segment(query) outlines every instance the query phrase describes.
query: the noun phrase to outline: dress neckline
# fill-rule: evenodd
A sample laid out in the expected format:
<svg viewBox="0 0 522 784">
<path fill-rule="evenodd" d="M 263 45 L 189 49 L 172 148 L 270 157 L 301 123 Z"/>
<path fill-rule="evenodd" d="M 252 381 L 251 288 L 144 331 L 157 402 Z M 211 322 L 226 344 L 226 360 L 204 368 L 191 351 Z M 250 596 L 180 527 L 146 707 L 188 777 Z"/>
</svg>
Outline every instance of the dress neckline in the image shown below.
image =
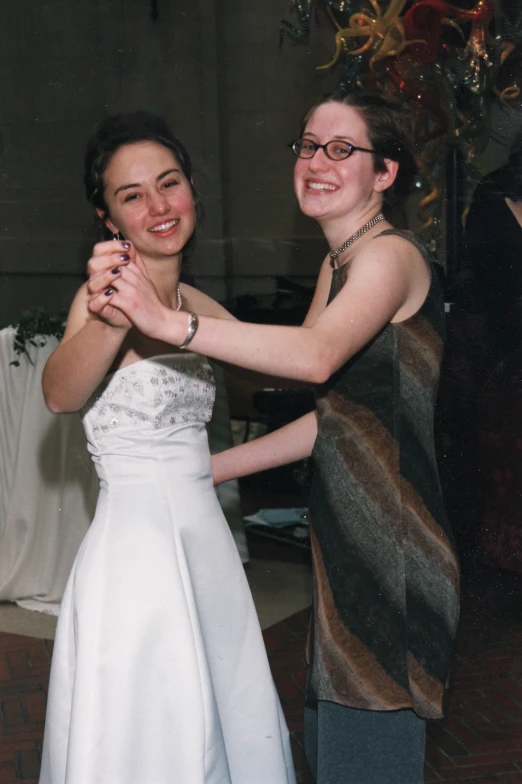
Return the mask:
<svg viewBox="0 0 522 784">
<path fill-rule="evenodd" d="M 409 323 L 412 319 L 416 318 L 425 306 L 432 292 L 435 276 L 433 266 L 426 248 L 415 236 L 412 231 L 398 229 L 391 227 L 380 232 L 370 239 L 370 241 L 378 237 L 388 235 L 394 235 L 399 236 L 414 245 L 426 262 L 430 278 L 430 283 L 425 297 L 422 303 L 416 312 L 407 318 L 397 322 L 388 322 L 387 326 L 394 327 L 402 327 Z M 332 269 L 332 289 L 334 285 L 339 285 L 341 289 L 347 281 L 341 279 L 339 281 L 335 273 L 347 270 L 349 262 L 345 262 L 344 264 Z"/>
<path fill-rule="evenodd" d="M 412 231 L 408 230 L 398 229 L 394 227 L 391 227 L 383 230 L 369 239 L 371 241 L 379 237 L 389 235 L 393 236 L 394 235 L 402 238 L 414 245 L 424 258 L 431 270 L 431 261 L 428 253 L 424 245 L 417 239 Z M 351 262 L 347 261 L 340 265 L 332 268 L 332 273 L 338 272 L 346 267 Z"/>
</svg>

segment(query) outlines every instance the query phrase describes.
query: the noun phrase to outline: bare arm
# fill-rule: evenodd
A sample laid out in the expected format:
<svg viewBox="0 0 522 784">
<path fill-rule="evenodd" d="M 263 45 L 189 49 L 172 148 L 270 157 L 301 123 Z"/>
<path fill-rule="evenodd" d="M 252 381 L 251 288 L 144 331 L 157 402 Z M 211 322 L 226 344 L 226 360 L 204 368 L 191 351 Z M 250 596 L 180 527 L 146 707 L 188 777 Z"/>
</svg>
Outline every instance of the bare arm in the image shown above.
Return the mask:
<svg viewBox="0 0 522 784">
<path fill-rule="evenodd" d="M 316 411 L 309 413 L 289 424 L 267 435 L 241 445 L 216 454 L 212 456 L 212 468 L 215 485 L 229 480 L 245 476 L 296 461 L 310 456 L 317 434 L 318 428 Z"/>
<path fill-rule="evenodd" d="M 389 323 L 403 320 L 417 312 L 426 296 L 430 281 L 429 269 L 418 250 L 410 243 L 398 237 L 379 237 L 364 246 L 352 262 L 346 284 L 311 326 L 293 327 L 251 324 L 201 317 L 199 328 L 191 344 L 191 350 L 219 360 L 261 372 L 314 383 L 322 383 Z M 187 313 L 172 312 L 159 303 L 154 287 L 139 266 L 132 264 L 125 268 L 121 277 L 116 281 L 114 294 L 109 298 L 113 305 L 127 314 L 141 331 L 157 339 L 177 345 L 182 344 L 187 332 Z M 103 296 L 103 291 L 97 293 L 92 290 L 92 305 Z"/>
<path fill-rule="evenodd" d="M 132 324 L 122 312 L 115 309 L 105 296 L 98 313 L 94 314 L 88 309 L 88 285 L 84 284 L 77 293 L 71 306 L 63 339 L 44 367 L 42 385 L 45 401 L 49 409 L 56 413 L 66 413 L 75 411 L 81 408 L 102 380 L 113 363 Z M 112 270 L 129 262 L 136 254 L 128 243 L 110 241 L 96 244 L 87 267 L 91 281 L 108 271 L 111 278 L 116 277 Z"/>
<path fill-rule="evenodd" d="M 87 307 L 87 290 L 85 284 L 78 292 L 71 307 L 63 339 L 48 360 L 43 372 L 42 385 L 45 401 L 49 409 L 55 413 L 67 413 L 79 410 L 102 380 L 113 363 L 127 333 L 127 329 L 114 327 L 89 313 Z"/>
<path fill-rule="evenodd" d="M 225 370 L 227 386 L 242 384 L 247 385 L 251 393 L 264 387 L 274 388 L 284 388 L 309 387 L 309 384 L 301 384 L 291 380 L 254 371 L 216 359 L 214 360 Z M 238 319 L 229 312 L 226 308 L 203 292 L 186 284 L 181 284 L 181 290 L 186 310 L 193 310 L 199 315 L 228 320 L 239 323 Z"/>
<path fill-rule="evenodd" d="M 224 369 L 227 381 L 227 387 L 231 384 L 246 384 L 252 393 L 264 387 L 281 389 L 310 388 L 310 383 L 300 382 L 284 377 L 271 375 L 248 369 L 216 359 L 215 361 Z M 238 319 L 234 316 L 223 306 L 201 291 L 185 284 L 181 284 L 181 289 L 186 310 L 194 310 L 197 314 L 234 321 L 238 324 Z M 314 304 L 312 303 L 306 318 L 308 319 Z"/>
</svg>

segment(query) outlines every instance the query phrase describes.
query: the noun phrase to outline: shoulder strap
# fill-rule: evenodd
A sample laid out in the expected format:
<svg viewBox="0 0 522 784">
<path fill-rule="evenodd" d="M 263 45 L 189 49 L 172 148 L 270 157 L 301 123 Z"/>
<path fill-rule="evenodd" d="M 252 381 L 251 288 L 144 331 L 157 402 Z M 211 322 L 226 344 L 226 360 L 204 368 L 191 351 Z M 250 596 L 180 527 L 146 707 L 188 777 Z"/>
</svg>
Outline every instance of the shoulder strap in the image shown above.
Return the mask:
<svg viewBox="0 0 522 784">
<path fill-rule="evenodd" d="M 379 233 L 376 237 L 390 235 L 397 235 L 408 241 L 414 245 L 424 257 L 429 265 L 432 261 L 428 251 L 424 245 L 416 238 L 412 232 L 393 228 L 389 229 L 386 229 Z"/>
</svg>

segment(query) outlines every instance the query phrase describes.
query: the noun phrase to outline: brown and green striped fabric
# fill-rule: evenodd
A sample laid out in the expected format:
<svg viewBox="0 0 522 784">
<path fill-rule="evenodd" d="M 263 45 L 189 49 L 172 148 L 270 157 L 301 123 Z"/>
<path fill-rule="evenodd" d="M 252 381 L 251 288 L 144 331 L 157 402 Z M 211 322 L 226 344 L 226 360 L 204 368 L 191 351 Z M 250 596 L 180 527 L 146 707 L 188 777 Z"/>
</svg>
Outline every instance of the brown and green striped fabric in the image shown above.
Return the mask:
<svg viewBox="0 0 522 784">
<path fill-rule="evenodd" d="M 443 350 L 444 306 L 435 272 L 425 303 L 413 317 L 399 324 L 390 324 L 317 390 L 319 430 L 313 453 L 315 468 L 309 507 L 311 524 L 315 585 L 313 622 L 311 630 L 308 705 L 320 698 L 358 709 L 385 710 L 412 708 L 422 718 L 440 718 L 458 619 L 458 564 L 439 484 L 434 445 L 434 408 Z M 334 270 L 330 300 L 346 282 L 348 267 Z M 426 251 L 409 235 L 389 229 L 416 244 L 426 258 Z"/>
</svg>

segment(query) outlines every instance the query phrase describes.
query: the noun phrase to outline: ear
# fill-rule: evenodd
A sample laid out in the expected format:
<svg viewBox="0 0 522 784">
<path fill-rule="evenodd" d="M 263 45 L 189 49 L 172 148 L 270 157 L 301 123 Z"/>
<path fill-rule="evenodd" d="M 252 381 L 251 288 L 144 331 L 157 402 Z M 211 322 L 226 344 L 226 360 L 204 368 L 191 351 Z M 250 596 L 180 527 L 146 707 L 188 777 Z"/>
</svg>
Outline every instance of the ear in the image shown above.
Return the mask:
<svg viewBox="0 0 522 784">
<path fill-rule="evenodd" d="M 102 210 L 96 207 L 96 212 L 101 221 L 103 221 L 108 229 L 114 234 L 118 234 L 119 230 L 113 223 L 109 217 L 106 217 L 106 213 Z"/>
<path fill-rule="evenodd" d="M 391 187 L 396 178 L 400 164 L 394 160 L 385 158 L 384 162 L 387 170 L 376 173 L 375 192 L 382 192 Z"/>
</svg>

